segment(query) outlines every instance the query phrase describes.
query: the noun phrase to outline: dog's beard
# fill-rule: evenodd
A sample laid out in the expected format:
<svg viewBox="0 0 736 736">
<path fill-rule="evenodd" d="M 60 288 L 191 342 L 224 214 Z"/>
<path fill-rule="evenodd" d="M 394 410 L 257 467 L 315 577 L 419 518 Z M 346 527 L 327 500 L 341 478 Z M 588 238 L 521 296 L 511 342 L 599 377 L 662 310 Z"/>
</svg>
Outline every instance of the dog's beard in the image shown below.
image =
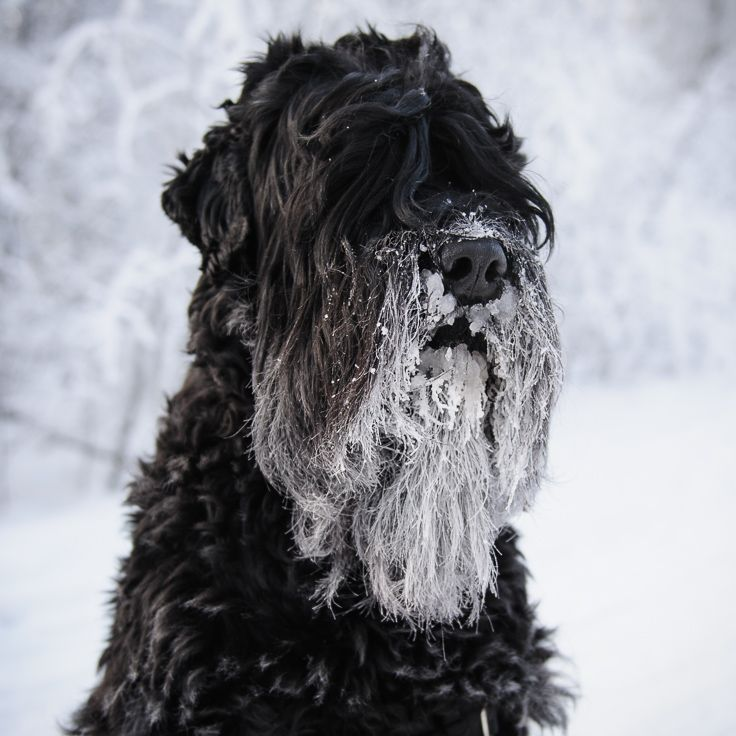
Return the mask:
<svg viewBox="0 0 736 736">
<path fill-rule="evenodd" d="M 326 604 L 333 602 L 344 579 L 360 564 L 369 594 L 387 617 L 404 619 L 416 625 L 477 619 L 486 592 L 495 590 L 496 564 L 493 544 L 508 518 L 531 503 L 544 471 L 549 414 L 559 388 L 562 374 L 557 331 L 537 255 L 496 226 L 474 222 L 453 229 L 450 237 L 500 237 L 515 268 L 514 283 L 506 284 L 501 298 L 486 305 L 458 306 L 451 294 L 444 294 L 440 275 L 419 270 L 416 243 L 407 245 L 408 233 L 385 245 L 375 256 L 386 261 L 383 304 L 377 329 L 382 336 L 364 397 L 341 424 L 328 428 L 316 444 L 294 427 L 280 394 L 288 373 L 278 361 L 268 361 L 257 383 L 253 435 L 256 458 L 268 480 L 293 500 L 293 533 L 301 554 L 324 561 L 329 571 L 316 593 Z M 454 345 L 437 344 L 444 331 L 466 323 L 465 340 Z"/>
</svg>

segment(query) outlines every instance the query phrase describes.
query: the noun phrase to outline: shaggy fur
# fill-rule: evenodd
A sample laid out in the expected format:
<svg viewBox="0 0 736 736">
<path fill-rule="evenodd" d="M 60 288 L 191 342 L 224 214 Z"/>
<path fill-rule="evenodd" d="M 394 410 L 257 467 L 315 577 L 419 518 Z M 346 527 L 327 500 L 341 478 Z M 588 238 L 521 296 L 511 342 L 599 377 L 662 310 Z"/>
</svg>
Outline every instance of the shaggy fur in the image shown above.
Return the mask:
<svg viewBox="0 0 736 736">
<path fill-rule="evenodd" d="M 145 464 L 131 491 L 133 547 L 119 577 L 112 634 L 101 660 L 101 681 L 76 716 L 69 733 L 93 735 L 480 734 L 482 708 L 494 735 L 522 736 L 530 723 L 563 725 L 566 694 L 547 665 L 554 652 L 548 632 L 537 625 L 526 596 L 526 571 L 508 520 L 532 502 L 544 469 L 549 414 L 561 383 L 560 345 L 537 250 L 554 238 L 550 207 L 524 176 L 519 138 L 490 112 L 476 89 L 449 72 L 447 50 L 427 29 L 393 42 L 372 30 L 343 37 L 333 45 L 304 45 L 299 37 L 273 39 L 265 56 L 245 65 L 245 82 L 238 102 L 225 101 L 227 121 L 207 132 L 202 149 L 182 162 L 162 196 L 164 209 L 203 254 L 202 275 L 190 306 L 192 364 L 182 390 L 170 401 L 153 460 Z M 485 304 L 459 304 L 444 282 L 440 255 L 451 242 L 490 238 L 501 244 L 509 265 L 500 297 Z"/>
</svg>

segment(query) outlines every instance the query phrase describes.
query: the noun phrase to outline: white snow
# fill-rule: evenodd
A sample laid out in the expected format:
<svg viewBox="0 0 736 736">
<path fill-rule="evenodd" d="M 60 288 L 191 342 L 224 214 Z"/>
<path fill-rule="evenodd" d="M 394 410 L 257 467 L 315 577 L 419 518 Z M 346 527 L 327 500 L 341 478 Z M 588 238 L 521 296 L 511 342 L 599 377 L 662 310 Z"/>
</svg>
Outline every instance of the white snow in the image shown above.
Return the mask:
<svg viewBox="0 0 736 736">
<path fill-rule="evenodd" d="M 736 732 L 736 710 L 733 697 L 736 669 L 736 536 L 733 532 L 736 466 L 733 418 L 736 414 L 736 388 L 730 383 L 662 382 L 625 386 L 564 390 L 551 433 L 550 481 L 539 495 L 534 510 L 521 519 L 522 544 L 535 580 L 532 587 L 543 621 L 558 628 L 559 648 L 571 658 L 582 695 L 572 721 L 571 736 L 730 736 Z"/>
<path fill-rule="evenodd" d="M 109 626 L 106 603 L 114 586 L 118 558 L 126 553 L 129 545 L 124 532 L 124 512 L 118 494 L 78 499 L 64 509 L 47 512 L 36 510 L 15 513 L 0 520 L 0 719 L 2 733 L 11 736 L 41 736 L 58 733 L 54 723 L 63 723 L 93 683 L 96 664 Z"/>
<path fill-rule="evenodd" d="M 454 428 L 456 416 L 461 409 L 465 413 L 468 424 L 467 430 L 476 435 L 480 435 L 488 403 L 487 389 L 488 379 L 488 365 L 486 356 L 470 350 L 463 344 L 437 349 L 425 348 L 420 352 L 420 362 L 411 381 L 412 402 L 417 415 L 425 422 L 442 423 L 450 430 Z"/>
<path fill-rule="evenodd" d="M 736 678 L 736 537 L 732 530 L 736 504 L 732 481 L 736 474 L 732 421 L 736 413 L 736 389 L 730 385 L 660 382 L 633 386 L 570 388 L 563 394 L 552 429 L 550 481 L 540 493 L 535 510 L 521 519 L 522 545 L 534 576 L 532 595 L 540 601 L 539 615 L 544 622 L 558 627 L 557 641 L 570 660 L 582 694 L 571 723 L 570 736 L 731 736 L 736 730 L 732 688 Z M 0 521 L 0 663 L 0 722 L 11 736 L 41 736 L 54 733 L 54 721 L 63 719 L 91 685 L 95 663 L 106 632 L 104 603 L 119 556 L 128 548 L 118 497 L 91 497 L 54 512 L 17 513 Z"/>
<path fill-rule="evenodd" d="M 445 293 L 445 286 L 440 273 L 425 269 L 421 272 L 421 276 L 426 292 L 426 308 L 429 317 L 435 321 L 443 319 L 452 325 L 452 318 L 451 313 L 456 309 L 457 305 L 455 297 L 450 293 Z"/>
</svg>

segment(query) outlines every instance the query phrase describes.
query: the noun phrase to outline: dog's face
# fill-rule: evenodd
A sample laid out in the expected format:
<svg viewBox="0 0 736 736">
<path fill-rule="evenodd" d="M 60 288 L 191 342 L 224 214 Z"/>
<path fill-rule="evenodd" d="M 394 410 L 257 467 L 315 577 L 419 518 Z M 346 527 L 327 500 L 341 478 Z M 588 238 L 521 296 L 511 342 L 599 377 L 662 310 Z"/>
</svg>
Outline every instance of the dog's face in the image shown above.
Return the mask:
<svg viewBox="0 0 736 736">
<path fill-rule="evenodd" d="M 274 40 L 264 58 L 246 65 L 246 82 L 238 103 L 225 103 L 229 123 L 208 132 L 204 148 L 188 160 L 164 193 L 164 209 L 202 251 L 207 282 L 242 295 L 227 318 L 252 353 L 255 411 L 250 428 L 255 458 L 268 480 L 292 501 L 294 538 L 302 555 L 322 561 L 328 571 L 317 594 L 329 604 L 347 576 L 362 575 L 370 598 L 384 614 L 420 625 L 476 618 L 495 576 L 494 540 L 511 515 L 531 502 L 543 473 L 549 414 L 561 382 L 560 345 L 537 251 L 553 235 L 550 207 L 521 173 L 525 162 L 510 126 L 493 117 L 475 88 L 450 74 L 446 50 L 429 31 L 422 31 L 394 43 L 372 31 L 343 37 L 333 46 L 304 46 L 298 38 Z"/>
</svg>

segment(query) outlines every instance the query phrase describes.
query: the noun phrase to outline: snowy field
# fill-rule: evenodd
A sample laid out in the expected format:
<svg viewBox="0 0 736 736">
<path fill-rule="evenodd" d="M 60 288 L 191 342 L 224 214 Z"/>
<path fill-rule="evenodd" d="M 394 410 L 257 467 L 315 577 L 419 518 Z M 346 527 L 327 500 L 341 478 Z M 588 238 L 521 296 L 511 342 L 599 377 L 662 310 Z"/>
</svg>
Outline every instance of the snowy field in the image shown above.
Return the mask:
<svg viewBox="0 0 736 736">
<path fill-rule="evenodd" d="M 673 382 L 633 387 L 570 389 L 561 400 L 552 434 L 550 480 L 535 510 L 521 522 L 524 548 L 535 578 L 533 594 L 540 602 L 540 617 L 558 628 L 559 646 L 575 665 L 566 668 L 579 682 L 581 697 L 571 720 L 570 736 L 732 736 L 736 731 L 736 707 L 733 694 L 736 672 L 736 540 L 732 530 L 736 506 L 733 483 L 736 471 L 732 424 L 736 409 L 736 387 Z M 48 515 L 19 513 L 0 521 L 0 576 L 3 581 L 0 615 L 0 715 L 4 735 L 41 736 L 54 733 L 54 721 L 65 717 L 92 683 L 94 667 L 108 624 L 102 609 L 117 559 L 126 549 L 119 497 L 99 495 L 79 500 L 62 511 Z"/>
</svg>

